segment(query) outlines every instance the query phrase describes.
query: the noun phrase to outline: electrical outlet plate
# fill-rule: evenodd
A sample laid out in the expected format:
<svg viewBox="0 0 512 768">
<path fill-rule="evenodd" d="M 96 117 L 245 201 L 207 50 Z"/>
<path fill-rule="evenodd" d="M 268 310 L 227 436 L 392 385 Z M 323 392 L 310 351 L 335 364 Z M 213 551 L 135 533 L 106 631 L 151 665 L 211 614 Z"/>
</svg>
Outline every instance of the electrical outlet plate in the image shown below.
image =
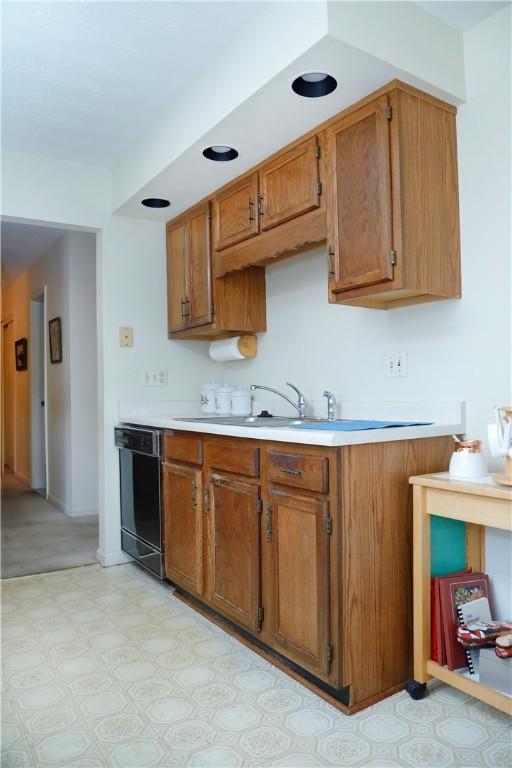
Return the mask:
<svg viewBox="0 0 512 768">
<path fill-rule="evenodd" d="M 151 369 L 145 370 L 141 372 L 141 386 L 167 386 L 168 380 L 168 373 L 167 369 L 162 368 L 160 369 Z"/>
<path fill-rule="evenodd" d="M 385 375 L 388 377 L 407 377 L 407 354 L 405 350 L 397 352 L 385 352 Z"/>
<path fill-rule="evenodd" d="M 119 327 L 119 343 L 120 347 L 133 347 L 133 327 Z"/>
</svg>

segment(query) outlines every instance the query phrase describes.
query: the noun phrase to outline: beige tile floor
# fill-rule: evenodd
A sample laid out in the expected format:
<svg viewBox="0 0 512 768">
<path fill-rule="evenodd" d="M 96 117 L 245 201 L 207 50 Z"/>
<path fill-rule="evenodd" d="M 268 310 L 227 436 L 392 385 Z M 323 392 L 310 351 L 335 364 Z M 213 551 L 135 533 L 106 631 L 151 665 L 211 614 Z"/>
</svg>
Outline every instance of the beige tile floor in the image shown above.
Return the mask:
<svg viewBox="0 0 512 768">
<path fill-rule="evenodd" d="M 415 703 L 403 692 L 356 715 L 345 716 L 176 599 L 167 585 L 158 583 L 132 564 L 105 569 L 93 566 L 3 581 L 3 645 L 2 768 L 57 768 L 114 766 L 125 768 L 185 766 L 227 768 L 231 766 L 359 766 L 432 768 L 512 765 L 511 731 L 508 717 L 448 687 L 434 682 L 426 699 Z"/>
</svg>

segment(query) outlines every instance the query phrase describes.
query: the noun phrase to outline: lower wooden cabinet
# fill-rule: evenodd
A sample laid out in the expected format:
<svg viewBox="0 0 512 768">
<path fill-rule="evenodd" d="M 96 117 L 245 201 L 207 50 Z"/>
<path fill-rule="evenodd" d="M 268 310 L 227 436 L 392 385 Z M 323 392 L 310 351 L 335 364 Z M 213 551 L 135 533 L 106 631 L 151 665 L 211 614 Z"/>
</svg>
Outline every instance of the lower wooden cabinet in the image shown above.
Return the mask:
<svg viewBox="0 0 512 768">
<path fill-rule="evenodd" d="M 210 585 L 209 600 L 212 607 L 241 626 L 254 631 L 259 630 L 261 619 L 260 603 L 261 591 L 260 521 L 260 486 L 212 473 L 208 479 L 208 526 Z"/>
<path fill-rule="evenodd" d="M 451 436 L 349 446 L 337 448 L 277 443 L 258 440 L 173 431 L 166 432 L 163 464 L 166 574 L 170 581 L 225 619 L 262 647 L 327 692 L 346 713 L 354 712 L 402 688 L 412 673 L 411 622 L 412 497 L 408 480 L 409 476 L 444 471 L 453 450 Z"/>
<path fill-rule="evenodd" d="M 271 623 L 274 645 L 281 653 L 321 679 L 328 680 L 333 656 L 333 647 L 330 635 L 330 539 L 332 532 L 332 521 L 329 514 L 329 504 L 325 500 L 303 496 L 289 491 L 270 488 L 267 514 L 271 517 L 267 535 L 271 543 L 272 593 L 271 607 L 272 611 Z"/>
<path fill-rule="evenodd" d="M 203 595 L 203 578 L 204 560 L 203 551 L 202 486 L 202 473 L 201 469 L 165 462 L 163 466 L 164 518 L 165 556 L 165 569 L 167 577 L 178 585 L 198 596 Z"/>
</svg>

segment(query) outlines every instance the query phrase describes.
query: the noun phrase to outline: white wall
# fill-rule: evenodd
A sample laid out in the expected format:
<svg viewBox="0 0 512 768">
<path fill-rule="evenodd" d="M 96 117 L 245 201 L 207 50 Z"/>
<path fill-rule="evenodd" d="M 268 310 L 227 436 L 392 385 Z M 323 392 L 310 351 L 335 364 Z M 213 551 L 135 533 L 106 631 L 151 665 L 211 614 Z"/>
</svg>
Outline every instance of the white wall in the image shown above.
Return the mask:
<svg viewBox="0 0 512 768">
<path fill-rule="evenodd" d="M 98 405 L 97 388 L 96 287 L 96 239 L 93 233 L 71 232 L 68 236 L 69 303 L 70 415 L 71 465 L 71 491 L 70 508 L 73 515 L 98 512 L 98 460 L 97 445 L 98 441 L 97 412 Z"/>
</svg>

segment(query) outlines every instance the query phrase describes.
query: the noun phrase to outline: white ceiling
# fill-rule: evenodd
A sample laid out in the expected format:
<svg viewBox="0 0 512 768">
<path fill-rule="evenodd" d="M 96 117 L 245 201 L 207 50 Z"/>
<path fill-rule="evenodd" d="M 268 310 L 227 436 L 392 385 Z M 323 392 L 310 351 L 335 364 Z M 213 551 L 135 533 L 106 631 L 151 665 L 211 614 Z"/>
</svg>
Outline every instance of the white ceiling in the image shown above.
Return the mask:
<svg viewBox="0 0 512 768">
<path fill-rule="evenodd" d="M 509 2 L 495 2 L 491 0 L 470 1 L 462 0 L 454 0 L 450 1 L 440 0 L 436 0 L 429 2 L 418 2 L 417 4 L 430 13 L 436 16 L 445 23 L 461 31 L 465 31 L 478 24 L 510 4 Z"/>
<path fill-rule="evenodd" d="M 4 2 L 2 38 L 2 140 L 5 147 L 25 152 L 51 156 L 112 168 L 173 103 L 187 83 L 204 73 L 236 35 L 268 6 L 268 2 L 238 1 L 174 2 L 46 2 Z M 459 29 L 467 29 L 508 4 L 497 2 L 439 2 L 419 2 L 426 10 Z"/>
<path fill-rule="evenodd" d="M 52 156 L 111 168 L 146 131 L 184 86 L 200 74 L 222 51 L 225 45 L 268 4 L 262 2 L 2 2 L 2 112 L 3 146 L 20 151 Z"/>
<path fill-rule="evenodd" d="M 61 229 L 42 226 L 2 221 L 0 228 L 1 250 L 0 257 L 3 277 L 7 282 L 11 282 L 42 257 L 45 252 L 66 232 Z"/>
</svg>

